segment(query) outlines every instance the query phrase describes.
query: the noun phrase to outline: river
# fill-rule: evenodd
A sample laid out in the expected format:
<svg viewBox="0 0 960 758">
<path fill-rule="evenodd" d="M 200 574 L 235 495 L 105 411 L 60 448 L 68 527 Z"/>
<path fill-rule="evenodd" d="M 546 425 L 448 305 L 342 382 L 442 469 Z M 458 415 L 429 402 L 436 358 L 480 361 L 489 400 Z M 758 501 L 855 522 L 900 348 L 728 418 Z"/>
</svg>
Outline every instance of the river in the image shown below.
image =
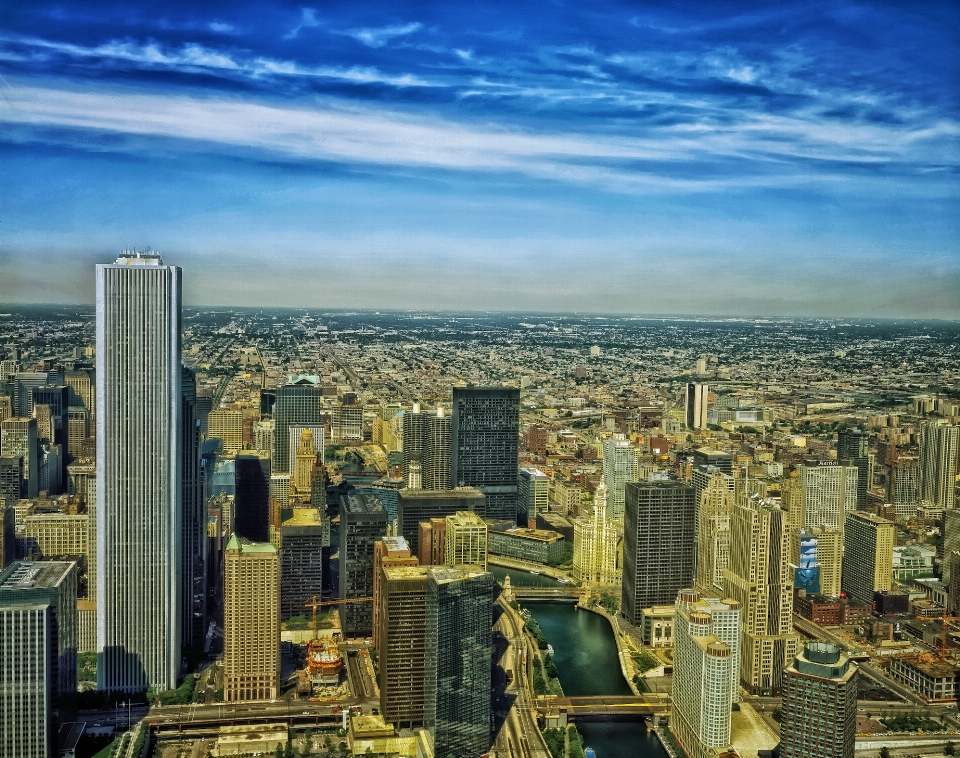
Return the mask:
<svg viewBox="0 0 960 758">
<path fill-rule="evenodd" d="M 577 611 L 572 604 L 528 601 L 521 604 L 532 613 L 555 652 L 554 658 L 565 693 L 570 696 L 613 695 L 630 695 L 631 691 L 621 672 L 616 645 L 609 623 L 602 617 L 588 611 Z M 668 758 L 656 737 L 643 722 L 615 721 L 581 721 L 576 723 L 585 745 L 594 749 L 598 758 Z M 549 577 L 498 567 L 490 568 L 500 582 L 509 573 L 512 586 L 557 586 L 557 582 Z"/>
</svg>

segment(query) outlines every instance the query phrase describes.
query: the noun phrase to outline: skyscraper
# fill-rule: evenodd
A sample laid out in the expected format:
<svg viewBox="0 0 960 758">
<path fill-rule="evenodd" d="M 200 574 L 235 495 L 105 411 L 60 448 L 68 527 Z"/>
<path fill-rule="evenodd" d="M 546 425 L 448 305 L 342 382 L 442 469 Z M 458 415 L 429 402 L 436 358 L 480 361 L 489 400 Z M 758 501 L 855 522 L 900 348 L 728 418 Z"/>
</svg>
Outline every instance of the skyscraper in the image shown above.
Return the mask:
<svg viewBox="0 0 960 758">
<path fill-rule="evenodd" d="M 233 535 L 227 545 L 224 560 L 224 699 L 228 702 L 248 700 L 275 700 L 280 690 L 280 564 L 277 548 L 268 543 L 253 543 Z"/>
<path fill-rule="evenodd" d="M 618 560 L 622 539 L 620 524 L 607 518 L 607 488 L 602 480 L 595 491 L 592 513 L 573 520 L 574 533 L 573 544 L 573 577 L 580 584 L 585 584 L 615 586 L 621 584 L 622 572 Z"/>
<path fill-rule="evenodd" d="M 858 667 L 837 647 L 828 643 L 813 642 L 807 644 L 784 673 L 782 694 L 781 751 L 782 758 L 853 758 L 855 751 L 858 681 Z"/>
<path fill-rule="evenodd" d="M 898 521 L 904 521 L 916 515 L 920 489 L 920 465 L 918 457 L 901 456 L 890 464 L 890 489 L 891 499 Z"/>
<path fill-rule="evenodd" d="M 479 489 L 486 497 L 486 517 L 493 519 L 508 519 L 516 521 L 518 517 L 517 500 L 520 390 L 515 388 L 499 387 L 486 388 L 468 387 L 453 387 L 452 459 L 452 483 L 454 487 L 470 486 Z"/>
<path fill-rule="evenodd" d="M 124 253 L 113 263 L 96 267 L 97 490 L 98 620 L 98 689 L 134 692 L 153 686 L 159 689 L 175 689 L 180 666 L 182 539 L 181 272 L 178 267 L 165 265 L 158 254 Z"/>
<path fill-rule="evenodd" d="M 723 582 L 723 573 L 729 563 L 730 549 L 730 524 L 733 508 L 734 496 L 728 485 L 730 478 L 716 469 L 702 492 L 697 515 L 696 590 L 702 593 L 710 594 L 722 592 Z"/>
<path fill-rule="evenodd" d="M 223 450 L 227 453 L 234 453 L 243 448 L 243 415 L 241 411 L 218 409 L 212 411 L 207 415 L 208 437 L 221 439 L 223 443 Z"/>
<path fill-rule="evenodd" d="M 953 552 L 960 551 L 960 510 L 947 510 L 944 515 L 943 540 L 943 554 L 945 557 L 950 556 Z M 942 578 L 944 583 L 949 585 L 953 582 L 952 566 L 950 562 L 945 560 L 942 567 L 943 571 Z M 0 459 L 0 464 L 2 464 L 2 459 Z"/>
<path fill-rule="evenodd" d="M 844 535 L 844 546 L 842 588 L 851 598 L 866 604 L 872 604 L 875 592 L 891 590 L 893 551 L 896 541 L 896 525 L 892 522 L 869 513 L 848 513 Z"/>
<path fill-rule="evenodd" d="M 623 520 L 625 498 L 625 486 L 627 482 L 636 480 L 636 450 L 625 438 L 621 433 L 612 438 L 604 439 L 602 444 L 603 460 L 602 476 L 607 489 L 607 511 L 610 519 Z"/>
<path fill-rule="evenodd" d="M 522 525 L 527 526 L 535 520 L 537 516 L 548 511 L 549 505 L 549 477 L 537 468 L 525 467 L 518 470 L 518 500 L 519 520 Z"/>
<path fill-rule="evenodd" d="M 402 475 L 408 487 L 413 487 L 410 478 L 411 464 L 416 462 L 419 472 L 419 481 L 416 489 L 423 488 L 423 459 L 424 451 L 429 442 L 429 414 L 422 412 L 419 403 L 414 403 L 411 411 L 404 411 L 402 419 L 402 456 Z"/>
<path fill-rule="evenodd" d="M 843 547 L 843 534 L 840 530 L 826 529 L 807 530 L 800 529 L 791 532 L 791 564 L 794 568 L 794 586 L 832 598 L 839 598 L 841 591 L 841 578 Z"/>
<path fill-rule="evenodd" d="M 827 528 L 843 530 L 847 514 L 856 511 L 859 473 L 855 466 L 826 465 L 820 466 L 801 465 L 799 471 L 802 501 L 803 527 L 808 529 Z"/>
<path fill-rule="evenodd" d="M 201 445 L 200 423 L 196 411 L 196 379 L 192 370 L 183 365 L 181 372 L 181 426 L 182 555 L 181 596 L 183 605 L 181 639 L 184 649 L 202 650 L 206 626 L 206 602 L 207 588 L 205 564 L 206 554 L 206 526 L 207 522 L 206 505 L 200 473 Z"/>
<path fill-rule="evenodd" d="M 656 605 L 669 605 L 675 601 L 678 591 L 693 584 L 694 567 L 691 559 L 696 543 L 694 516 L 694 489 L 690 484 L 674 481 L 660 481 L 645 483 L 627 483 L 626 488 L 626 506 L 624 519 L 622 593 L 621 613 L 631 624 L 640 624 L 643 609 Z"/>
<path fill-rule="evenodd" d="M 738 602 L 730 600 L 702 599 L 696 591 L 681 590 L 676 601 L 674 629 L 674 669 L 672 691 L 671 730 L 690 758 L 711 758 L 727 751 L 730 744 L 732 704 L 739 700 L 738 691 L 739 659 L 741 639 L 741 610 Z"/>
<path fill-rule="evenodd" d="M 281 386 L 277 391 L 277 399 L 273 410 L 275 425 L 275 441 L 276 455 L 273 461 L 272 473 L 290 473 L 296 447 L 291 448 L 288 428 L 295 424 L 320 424 L 324 423 L 322 401 L 322 387 L 307 379 L 300 379 L 294 383 Z"/>
<path fill-rule="evenodd" d="M 433 737 L 434 756 L 478 756 L 486 753 L 490 745 L 490 692 L 492 661 L 492 611 L 497 592 L 495 579 L 491 573 L 448 568 L 432 567 L 427 570 L 424 705 L 424 724 Z"/>
<path fill-rule="evenodd" d="M 53 755 L 45 750 L 36 753 L 27 747 L 45 742 L 55 745 L 59 723 L 70 719 L 76 704 L 78 631 L 77 624 L 77 564 L 69 561 L 19 561 L 0 571 L 0 663 L 0 746 L 0 756 Z M 38 735 L 27 734 L 24 730 L 38 728 Z"/>
<path fill-rule="evenodd" d="M 381 708 L 384 719 L 401 727 L 412 727 L 424 723 L 424 697 L 426 621 L 427 566 L 383 566 L 382 591 L 379 595 L 379 667 Z"/>
<path fill-rule="evenodd" d="M 406 538 L 412 553 L 419 555 L 419 525 L 423 522 L 428 522 L 433 518 L 444 518 L 460 511 L 471 511 L 484 518 L 488 518 L 485 496 L 475 488 L 465 487 L 447 491 L 433 491 L 409 489 L 401 489 L 398 494 L 398 526 L 401 536 Z"/>
<path fill-rule="evenodd" d="M 708 395 L 708 385 L 701 383 L 687 383 L 685 393 L 685 408 L 686 426 L 691 429 L 705 429 L 707 425 Z"/>
<path fill-rule="evenodd" d="M 341 497 L 340 518 L 339 567 L 339 597 L 346 599 L 373 598 L 373 587 L 374 543 L 385 535 L 387 530 L 387 514 L 379 498 L 371 494 L 349 493 Z M 373 625 L 372 601 L 347 603 L 340 606 L 344 636 L 371 636 Z"/>
<path fill-rule="evenodd" d="M 451 488 L 451 465 L 452 423 L 450 415 L 445 415 L 443 407 L 439 406 L 435 414 L 429 416 L 428 435 L 428 442 L 422 451 L 421 466 L 422 484 L 425 489 L 438 490 L 447 490 Z"/>
<path fill-rule="evenodd" d="M 752 694 L 775 695 L 779 690 L 784 669 L 796 652 L 798 639 L 793 630 L 793 573 L 790 566 L 790 539 L 786 511 L 754 494 L 735 503 L 731 523 L 730 562 L 724 573 L 724 596 L 738 601 L 743 612 L 740 682 Z"/>
<path fill-rule="evenodd" d="M 252 542 L 269 542 L 271 482 L 270 469 L 270 459 L 255 453 L 241 453 L 236 456 L 235 466 L 236 476 L 234 529 L 238 535 Z"/>
<path fill-rule="evenodd" d="M 384 590 L 384 569 L 388 567 L 406 567 L 420 565 L 417 557 L 412 555 L 405 539 L 401 537 L 386 536 L 374 542 L 373 583 L 373 645 L 380 652 L 383 643 L 381 614 L 383 609 L 382 600 L 382 594 Z"/>
<path fill-rule="evenodd" d="M 871 483 L 869 479 L 872 468 L 870 463 L 868 437 L 859 429 L 845 429 L 838 432 L 837 459 L 841 465 L 852 465 L 858 469 L 857 497 L 856 510 L 863 510 L 866 506 L 866 494 Z"/>
<path fill-rule="evenodd" d="M 20 455 L 0 454 L 0 507 L 5 505 L 12 508 L 21 497 L 21 490 L 23 475 L 23 460 Z"/>
<path fill-rule="evenodd" d="M 317 508 L 293 508 L 291 517 L 283 522 L 280 529 L 281 557 L 281 612 L 283 620 L 306 612 L 306 604 L 314 596 L 321 596 L 323 588 L 323 548 L 329 546 L 329 524 Z"/>
<path fill-rule="evenodd" d="M 34 405 L 43 404 L 49 408 L 51 426 L 49 440 L 50 442 L 61 446 L 61 482 L 65 483 L 67 479 L 67 467 L 71 453 L 69 443 L 69 406 L 70 388 L 65 385 L 46 385 L 32 390 Z"/>
<path fill-rule="evenodd" d="M 22 464 L 22 475 L 20 497 L 25 498 L 34 498 L 38 496 L 39 468 L 37 425 L 36 419 L 19 417 L 13 417 L 5 420 L 0 425 L 0 452 L 5 456 L 11 456 L 20 457 Z"/>
<path fill-rule="evenodd" d="M 926 422 L 920 425 L 919 445 L 920 449 L 918 498 L 920 502 L 944 510 L 953 509 L 955 504 L 955 492 L 957 468 L 958 442 L 960 438 L 960 426 L 954 426 L 941 422 Z"/>
</svg>

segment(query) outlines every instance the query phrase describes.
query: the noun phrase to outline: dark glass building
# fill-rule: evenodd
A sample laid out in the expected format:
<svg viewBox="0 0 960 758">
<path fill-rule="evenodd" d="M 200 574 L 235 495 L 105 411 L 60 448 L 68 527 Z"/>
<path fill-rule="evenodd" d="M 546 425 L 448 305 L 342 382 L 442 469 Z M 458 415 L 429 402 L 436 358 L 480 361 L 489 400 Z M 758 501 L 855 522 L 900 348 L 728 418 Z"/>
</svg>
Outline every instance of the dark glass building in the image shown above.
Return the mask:
<svg viewBox="0 0 960 758">
<path fill-rule="evenodd" d="M 32 389 L 32 406 L 40 404 L 49 406 L 52 426 L 50 442 L 61 446 L 61 481 L 64 485 L 68 481 L 67 466 L 70 459 L 68 425 L 69 413 L 70 387 L 66 385 L 47 385 Z"/>
<path fill-rule="evenodd" d="M 837 460 L 839 465 L 855 466 L 858 470 L 857 493 L 857 510 L 864 510 L 866 506 L 866 494 L 869 488 L 869 473 L 870 469 L 868 437 L 859 429 L 844 429 L 838 433 L 837 452 Z"/>
<path fill-rule="evenodd" d="M 678 481 L 661 481 L 645 483 L 627 483 L 625 490 L 625 508 L 621 613 L 631 623 L 639 626 L 643 609 L 658 605 L 672 605 L 680 589 L 692 586 L 694 580 L 695 564 L 692 559 L 696 546 L 695 517 L 695 490 L 692 485 Z"/>
<path fill-rule="evenodd" d="M 323 590 L 324 547 L 329 545 L 329 526 L 324 512 L 311 508 L 292 508 L 292 516 L 282 523 L 280 531 L 281 585 L 280 592 L 281 619 L 285 621 L 294 616 L 307 614 L 306 603 L 316 596 L 319 600 Z"/>
<path fill-rule="evenodd" d="M 486 496 L 486 518 L 518 520 L 518 462 L 520 390 L 515 388 L 499 387 L 489 388 L 453 387 L 453 406 L 451 464 L 451 482 L 454 487 L 475 487 Z"/>
<path fill-rule="evenodd" d="M 191 369 L 181 366 L 182 425 L 181 462 L 182 486 L 182 564 L 181 587 L 183 607 L 181 635 L 181 643 L 185 650 L 202 651 L 206 627 L 206 577 L 205 564 L 206 542 L 206 508 L 200 469 L 201 449 L 201 428 L 198 416 L 195 374 Z"/>
<path fill-rule="evenodd" d="M 323 424 L 327 418 L 322 409 L 322 388 L 307 379 L 302 379 L 295 383 L 284 385 L 277 390 L 276 402 L 273 407 L 275 426 L 275 454 L 272 473 L 292 473 L 291 457 L 295 457 L 296 450 L 290 450 L 289 427 L 296 424 Z"/>
<path fill-rule="evenodd" d="M 270 504 L 270 459 L 254 453 L 238 453 L 235 460 L 235 505 L 234 530 L 237 535 L 252 542 L 269 542 Z"/>
<path fill-rule="evenodd" d="M 339 575 L 339 597 L 343 599 L 354 598 L 370 598 L 367 602 L 345 603 L 340 606 L 344 637 L 366 637 L 372 635 L 373 623 L 373 608 L 372 603 L 373 589 L 374 543 L 387 534 L 387 513 L 379 497 L 373 494 L 352 491 L 342 496 L 340 510 Z"/>
<path fill-rule="evenodd" d="M 490 748 L 490 695 L 492 656 L 492 607 L 497 594 L 496 581 L 491 573 L 431 566 L 427 571 L 424 703 L 424 725 L 433 735 L 435 756 L 481 756 Z"/>
<path fill-rule="evenodd" d="M 477 488 L 464 487 L 452 490 L 438 491 L 403 489 L 398 492 L 398 526 L 400 535 L 406 539 L 412 554 L 417 556 L 419 549 L 419 523 L 428 521 L 432 518 L 443 518 L 461 511 L 471 511 L 483 518 L 487 518 L 487 498 Z"/>
</svg>

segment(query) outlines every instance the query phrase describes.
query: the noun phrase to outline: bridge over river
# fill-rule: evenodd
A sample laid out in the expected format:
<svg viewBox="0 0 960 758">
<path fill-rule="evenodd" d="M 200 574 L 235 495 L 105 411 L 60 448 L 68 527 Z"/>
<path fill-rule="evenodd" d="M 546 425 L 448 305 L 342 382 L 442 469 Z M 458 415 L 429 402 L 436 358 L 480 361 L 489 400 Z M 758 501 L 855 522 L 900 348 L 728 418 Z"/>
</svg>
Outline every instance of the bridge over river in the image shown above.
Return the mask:
<svg viewBox="0 0 960 758">
<path fill-rule="evenodd" d="M 662 718 L 668 716 L 670 708 L 670 697 L 665 695 L 646 694 L 641 696 L 585 696 L 569 697 L 541 696 L 536 699 L 537 708 L 545 712 L 553 710 L 566 710 L 568 717 L 597 716 L 636 719 L 642 717 L 653 716 Z"/>
</svg>

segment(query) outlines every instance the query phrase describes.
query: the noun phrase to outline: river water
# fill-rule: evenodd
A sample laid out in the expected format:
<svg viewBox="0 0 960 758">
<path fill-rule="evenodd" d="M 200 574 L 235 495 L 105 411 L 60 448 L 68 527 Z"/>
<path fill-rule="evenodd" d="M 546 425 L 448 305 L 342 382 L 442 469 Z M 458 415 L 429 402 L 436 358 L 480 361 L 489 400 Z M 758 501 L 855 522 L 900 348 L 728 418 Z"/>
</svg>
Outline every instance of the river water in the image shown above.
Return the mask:
<svg viewBox="0 0 960 758">
<path fill-rule="evenodd" d="M 554 658 L 565 693 L 569 696 L 613 695 L 630 695 L 631 691 L 621 672 L 613 633 L 606 619 L 588 611 L 578 611 L 573 604 L 529 601 L 521 604 L 532 613 L 555 652 Z M 581 721 L 576 723 L 585 745 L 594 749 L 598 758 L 668 758 L 653 732 L 648 731 L 643 722 L 615 721 Z M 558 586 L 556 581 L 542 575 L 534 575 L 512 569 L 490 568 L 500 582 L 509 573 L 512 586 Z"/>
</svg>

